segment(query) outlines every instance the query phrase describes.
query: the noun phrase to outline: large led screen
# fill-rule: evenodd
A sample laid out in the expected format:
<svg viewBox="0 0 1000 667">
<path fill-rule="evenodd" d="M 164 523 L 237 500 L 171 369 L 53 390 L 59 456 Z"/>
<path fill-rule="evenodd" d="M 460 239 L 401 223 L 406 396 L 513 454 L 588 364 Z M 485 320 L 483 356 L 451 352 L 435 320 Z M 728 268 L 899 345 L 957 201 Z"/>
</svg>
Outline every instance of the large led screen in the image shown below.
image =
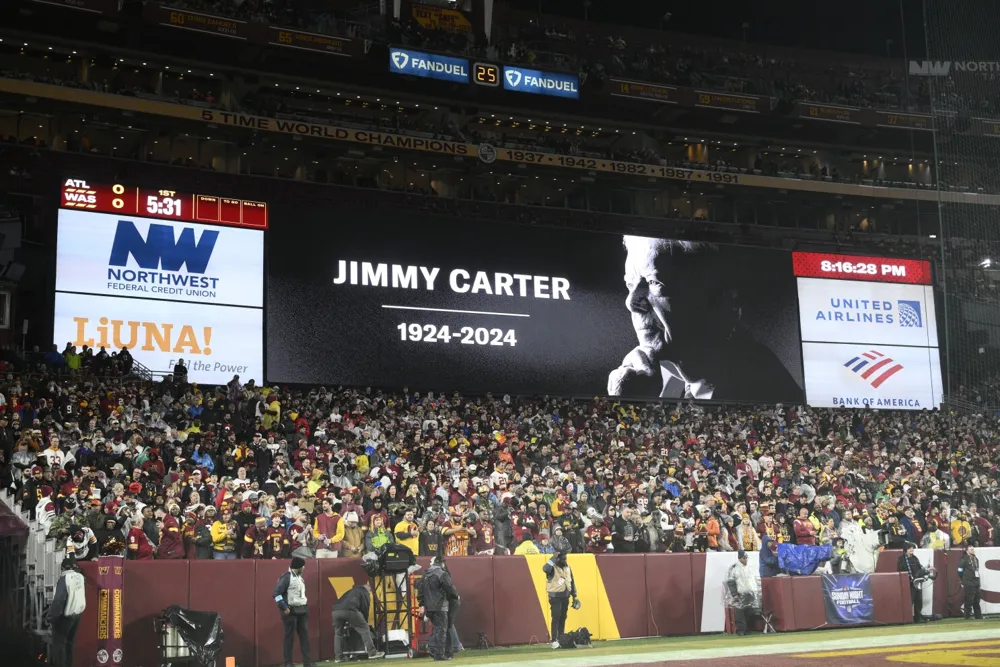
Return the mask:
<svg viewBox="0 0 1000 667">
<path fill-rule="evenodd" d="M 263 306 L 263 233 L 256 230 L 69 210 L 59 212 L 56 290 L 63 291 L 259 307 Z"/>
<path fill-rule="evenodd" d="M 253 378 L 263 378 L 262 357 L 262 310 L 254 308 L 224 308 L 191 303 L 159 301 L 64 293 L 56 293 L 54 339 L 61 349 L 67 343 L 112 351 L 127 347 L 136 361 L 153 370 L 172 370 L 179 359 L 183 359 L 189 370 L 189 380 L 207 384 L 225 384 L 237 373 L 243 381 Z"/>
<path fill-rule="evenodd" d="M 881 344 L 844 344 L 803 342 L 803 353 L 808 405 L 818 407 L 868 407 L 884 409 L 931 409 L 939 407 L 942 399 L 941 369 L 938 349 L 929 347 L 906 347 Z"/>
<path fill-rule="evenodd" d="M 821 279 L 799 278 L 798 283 L 801 334 L 803 340 L 821 342 L 892 343 L 898 345 L 937 346 L 937 331 L 933 292 L 931 286 Z"/>
<path fill-rule="evenodd" d="M 795 284 L 789 253 L 665 240 L 464 221 L 367 216 L 346 221 L 344 213 L 303 206 L 286 214 L 296 225 L 272 226 L 269 236 L 268 381 L 409 387 L 427 390 L 500 391 L 590 396 L 601 395 L 726 400 L 803 401 Z"/>
<path fill-rule="evenodd" d="M 60 209 L 58 230 L 54 340 L 61 350 L 67 343 L 115 352 L 126 346 L 136 361 L 155 373 L 171 372 L 179 359 L 184 359 L 190 381 L 206 384 L 224 384 L 238 374 L 244 382 L 252 378 L 263 382 L 263 232 L 258 230 L 76 210 Z"/>
</svg>

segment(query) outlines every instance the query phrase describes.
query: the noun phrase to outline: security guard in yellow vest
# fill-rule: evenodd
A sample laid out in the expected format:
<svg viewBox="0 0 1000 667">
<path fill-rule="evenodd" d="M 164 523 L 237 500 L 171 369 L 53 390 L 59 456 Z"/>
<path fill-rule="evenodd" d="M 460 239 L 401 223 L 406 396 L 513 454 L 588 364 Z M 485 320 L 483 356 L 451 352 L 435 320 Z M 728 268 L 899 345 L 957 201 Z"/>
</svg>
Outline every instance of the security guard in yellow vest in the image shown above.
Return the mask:
<svg viewBox="0 0 1000 667">
<path fill-rule="evenodd" d="M 546 590 L 550 604 L 551 616 L 551 625 L 550 632 L 553 650 L 560 647 L 559 638 L 564 634 L 566 620 L 571 597 L 575 609 L 579 607 L 574 577 L 568 564 L 565 552 L 559 552 L 542 567 L 546 577 Z"/>
</svg>

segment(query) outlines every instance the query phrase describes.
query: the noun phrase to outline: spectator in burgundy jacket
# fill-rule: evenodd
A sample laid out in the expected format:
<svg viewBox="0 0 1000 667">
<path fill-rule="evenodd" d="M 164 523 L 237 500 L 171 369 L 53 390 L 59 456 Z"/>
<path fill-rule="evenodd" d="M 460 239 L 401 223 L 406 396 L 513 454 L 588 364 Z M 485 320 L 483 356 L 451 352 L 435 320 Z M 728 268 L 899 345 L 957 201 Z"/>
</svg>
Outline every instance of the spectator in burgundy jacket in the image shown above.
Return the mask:
<svg viewBox="0 0 1000 667">
<path fill-rule="evenodd" d="M 157 559 L 184 559 L 186 555 L 184 542 L 180 522 L 180 507 L 176 503 L 168 504 L 168 511 L 162 522 L 162 530 L 157 555 Z"/>
<path fill-rule="evenodd" d="M 344 537 L 344 527 L 342 517 L 334 509 L 334 501 L 326 497 L 322 502 L 322 512 L 318 513 L 314 522 L 313 529 L 314 536 L 317 541 L 316 558 L 336 558 L 339 554 L 341 542 Z"/>
<path fill-rule="evenodd" d="M 803 506 L 800 510 L 799 516 L 794 522 L 793 527 L 797 545 L 816 545 L 816 532 L 815 527 L 809 517 L 809 509 Z"/>
</svg>

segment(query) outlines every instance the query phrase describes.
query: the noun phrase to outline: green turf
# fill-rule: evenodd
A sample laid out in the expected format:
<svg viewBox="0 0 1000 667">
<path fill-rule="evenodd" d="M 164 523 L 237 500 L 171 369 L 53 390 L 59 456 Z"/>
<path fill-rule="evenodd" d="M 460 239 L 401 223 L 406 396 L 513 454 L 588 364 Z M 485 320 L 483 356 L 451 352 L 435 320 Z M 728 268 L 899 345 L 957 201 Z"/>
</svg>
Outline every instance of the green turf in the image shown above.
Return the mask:
<svg viewBox="0 0 1000 667">
<path fill-rule="evenodd" d="M 824 640 L 857 638 L 861 639 L 891 635 L 927 635 L 959 630 L 969 630 L 997 627 L 1000 631 L 1000 619 L 975 620 L 949 619 L 934 623 L 916 625 L 871 627 L 758 635 L 744 637 L 724 634 L 712 634 L 676 637 L 664 637 L 595 642 L 592 648 L 578 650 L 589 655 L 632 655 L 669 650 L 690 650 L 702 648 L 736 647 L 744 645 L 775 645 L 807 642 L 812 639 Z M 468 650 L 456 655 L 449 665 L 455 667 L 462 665 L 485 665 L 502 662 L 565 657 L 566 653 L 559 655 L 551 647 L 549 643 L 494 648 L 488 651 Z M 318 663 L 324 667 L 334 664 L 329 661 Z"/>
</svg>

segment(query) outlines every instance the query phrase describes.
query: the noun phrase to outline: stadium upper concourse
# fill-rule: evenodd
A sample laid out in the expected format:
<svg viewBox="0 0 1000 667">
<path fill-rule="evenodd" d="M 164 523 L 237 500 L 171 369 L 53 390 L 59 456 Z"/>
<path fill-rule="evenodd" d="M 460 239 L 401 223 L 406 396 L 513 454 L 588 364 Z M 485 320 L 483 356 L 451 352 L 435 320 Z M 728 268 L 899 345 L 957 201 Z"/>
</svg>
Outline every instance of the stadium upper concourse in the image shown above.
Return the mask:
<svg viewBox="0 0 1000 667">
<path fill-rule="evenodd" d="M 89 515 L 137 530 L 126 495 L 169 515 L 167 487 L 197 493 L 175 516 L 190 529 L 180 558 L 133 554 L 109 584 L 97 563 L 85 563 L 88 600 L 75 667 L 105 667 L 115 638 L 127 651 L 123 667 L 152 664 L 156 650 L 152 617 L 173 601 L 222 612 L 237 667 L 277 664 L 282 646 L 272 588 L 295 548 L 280 535 L 309 535 L 326 499 L 364 516 L 358 557 L 385 501 L 391 531 L 411 507 L 420 527 L 449 559 L 465 603 L 461 639 L 503 646 L 455 655 L 455 664 L 719 664 L 729 667 L 910 664 L 991 667 L 1000 664 L 995 618 L 970 620 L 959 565 L 967 536 L 992 534 L 1000 519 L 998 416 L 1000 412 L 1000 180 L 995 169 L 1000 113 L 990 53 L 941 53 L 936 29 L 909 0 L 871 9 L 851 41 L 853 3 L 816 9 L 825 26 L 784 0 L 671 8 L 646 0 L 619 21 L 610 0 L 491 0 L 8 0 L 0 10 L 0 417 L 17 414 L 17 426 L 0 421 L 0 528 L 24 520 L 32 548 L 0 537 L 0 594 L 16 589 L 23 623 L 38 635 L 68 539 L 45 522 L 78 520 L 79 463 L 106 474 Z M 862 627 L 831 631 L 833 594 L 816 576 L 766 577 L 762 587 L 780 634 L 738 638 L 721 582 L 744 547 L 760 567 L 758 532 L 792 546 L 835 543 L 834 503 L 863 514 L 858 534 L 888 537 L 865 556 L 866 611 L 837 609 Z M 568 614 L 601 641 L 594 649 L 553 653 L 544 563 L 562 539 L 550 508 L 579 519 L 570 557 L 586 599 Z M 310 560 L 306 577 L 319 663 L 334 657 L 328 607 L 366 574 L 346 557 Z M 243 539 L 198 553 L 193 536 L 237 495 Z M 903 536 L 921 543 L 917 559 L 941 571 L 914 609 Z M 983 538 L 984 605 L 1000 610 L 1000 540 Z M 441 538 L 439 524 L 469 520 L 481 537 Z M 794 537 L 801 509 L 817 520 L 816 536 Z M 19 452 L 22 470 L 4 464 L 22 443 L 40 456 Z M 634 524 L 652 543 L 629 549 Z M 716 544 L 699 530 L 718 519 Z M 274 528 L 277 547 L 255 539 Z"/>
</svg>

